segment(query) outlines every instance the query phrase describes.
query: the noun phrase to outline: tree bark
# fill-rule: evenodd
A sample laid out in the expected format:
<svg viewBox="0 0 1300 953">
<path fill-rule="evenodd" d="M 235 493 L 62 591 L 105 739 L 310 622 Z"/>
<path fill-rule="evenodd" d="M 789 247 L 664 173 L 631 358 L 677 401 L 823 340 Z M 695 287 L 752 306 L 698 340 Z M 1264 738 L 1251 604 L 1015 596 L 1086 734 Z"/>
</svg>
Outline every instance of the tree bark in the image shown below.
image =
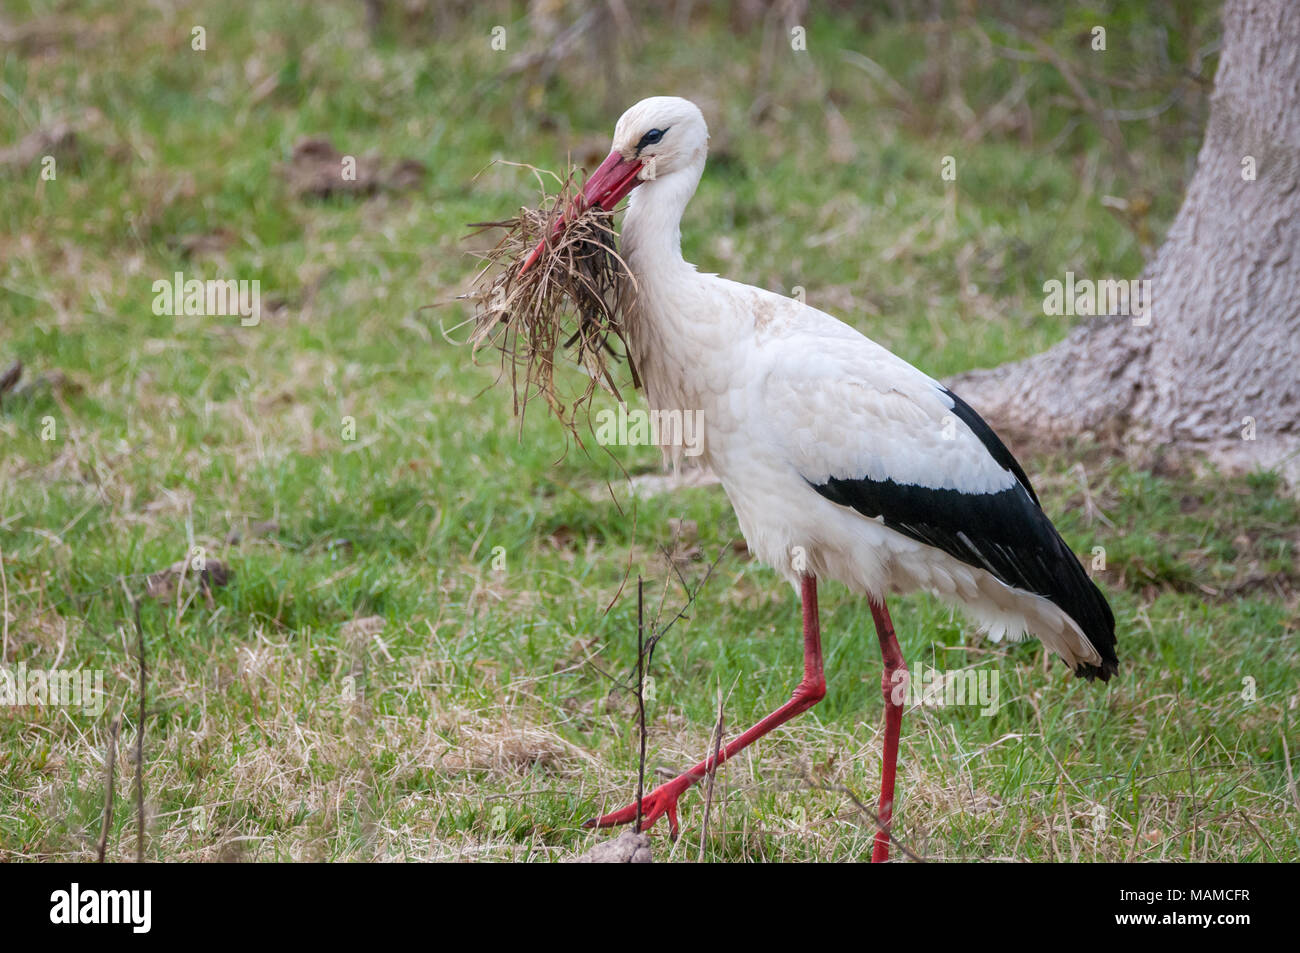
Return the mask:
<svg viewBox="0 0 1300 953">
<path fill-rule="evenodd" d="M 1138 446 L 1165 445 L 1200 456 L 1224 469 L 1278 468 L 1293 486 L 1300 483 L 1300 4 L 1295 0 L 1228 0 L 1223 10 L 1224 38 L 1204 142 L 1183 204 L 1145 277 L 1151 279 L 1151 305 L 1146 326 L 1127 316 L 1102 317 L 1077 328 L 1057 346 L 1026 361 L 956 376 L 950 386 L 1009 434 L 1064 435 L 1086 431 L 1116 436 Z M 1248 157 L 1253 157 L 1255 179 L 1248 178 Z"/>
</svg>

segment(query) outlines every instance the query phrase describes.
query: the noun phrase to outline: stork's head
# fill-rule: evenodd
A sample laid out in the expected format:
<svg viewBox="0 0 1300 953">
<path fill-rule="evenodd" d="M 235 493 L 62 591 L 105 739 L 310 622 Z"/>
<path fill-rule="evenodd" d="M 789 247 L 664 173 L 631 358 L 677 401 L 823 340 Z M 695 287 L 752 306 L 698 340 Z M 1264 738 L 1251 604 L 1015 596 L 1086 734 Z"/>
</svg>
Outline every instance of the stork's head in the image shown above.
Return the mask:
<svg viewBox="0 0 1300 953">
<path fill-rule="evenodd" d="M 678 97 L 652 97 L 641 101 L 626 111 L 619 120 L 615 128 L 611 154 L 602 167 L 638 164 L 637 181 L 650 181 L 692 165 L 702 158 L 707 148 L 708 130 L 702 113 L 694 103 Z"/>
<path fill-rule="evenodd" d="M 694 103 L 678 97 L 652 97 L 640 101 L 625 112 L 616 123 L 611 153 L 587 180 L 578 201 L 578 213 L 595 205 L 610 212 L 631 192 L 644 182 L 658 180 L 684 170 L 691 170 L 697 177 L 707 150 L 708 130 L 702 113 Z M 523 271 L 531 266 L 545 246 L 545 239 L 526 261 Z M 565 222 L 562 217 L 556 224 L 555 233 L 562 231 Z"/>
</svg>

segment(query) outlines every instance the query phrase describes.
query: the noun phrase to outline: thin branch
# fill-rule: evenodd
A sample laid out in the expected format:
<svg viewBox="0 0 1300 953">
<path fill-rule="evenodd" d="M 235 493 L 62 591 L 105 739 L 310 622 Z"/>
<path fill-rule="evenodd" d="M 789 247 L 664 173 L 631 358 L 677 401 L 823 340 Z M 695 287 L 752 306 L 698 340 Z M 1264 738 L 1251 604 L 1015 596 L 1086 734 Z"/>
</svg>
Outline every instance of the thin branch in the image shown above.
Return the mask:
<svg viewBox="0 0 1300 953">
<path fill-rule="evenodd" d="M 675 623 L 685 617 L 687 612 L 731 545 L 727 543 L 721 548 L 718 555 L 708 568 L 704 576 L 693 590 L 688 590 L 688 597 L 686 602 L 675 616 L 662 628 L 653 635 L 647 646 L 647 650 L 651 658 L 658 641 L 670 630 Z"/>
<path fill-rule="evenodd" d="M 1087 89 L 1079 78 L 1073 66 L 1059 53 L 1045 41 L 1007 21 L 1000 21 L 999 25 L 1014 36 L 1031 45 L 1042 60 L 1054 68 L 1068 87 L 1081 109 L 1095 120 L 1101 133 L 1113 146 L 1118 157 L 1131 175 L 1136 168 L 1113 116 L 1109 116 Z"/>
<path fill-rule="evenodd" d="M 712 755 L 709 762 L 704 809 L 698 856 L 698 862 L 704 862 L 704 853 L 708 832 L 716 773 L 719 765 L 719 758 L 724 730 L 724 719 L 723 694 L 719 683 L 717 714 L 714 730 Z"/>
<path fill-rule="evenodd" d="M 3 547 L 0 547 L 0 586 L 3 590 L 3 603 L 2 616 L 0 616 L 0 624 L 3 628 L 3 638 L 0 642 L 0 664 L 2 664 L 8 656 L 9 634 L 9 615 L 8 611 L 9 605 L 7 583 L 7 575 L 5 569 L 3 554 Z"/>
<path fill-rule="evenodd" d="M 1285 733 L 1285 731 L 1280 732 L 1284 755 L 1288 785 L 1288 792 L 1291 796 L 1298 812 L 1300 812 L 1300 789 L 1297 788 L 1296 778 L 1291 763 L 1291 757 Z"/>
<path fill-rule="evenodd" d="M 145 809 L 143 787 L 143 754 L 145 731 L 147 688 L 147 679 L 145 655 L 145 640 L 140 614 L 140 602 L 137 597 L 133 600 L 134 620 L 138 638 L 137 646 L 139 666 L 139 722 L 137 728 L 137 742 L 135 756 L 135 787 L 137 814 L 137 863 L 144 863 Z"/>
<path fill-rule="evenodd" d="M 892 823 L 888 827 L 881 822 L 878 815 L 867 807 L 857 796 L 854 791 L 845 784 L 835 785 L 819 785 L 809 780 L 810 786 L 819 787 L 825 790 L 837 790 L 846 795 L 860 812 L 868 818 L 876 829 L 885 832 L 891 843 L 909 859 L 915 862 L 924 863 L 925 859 L 915 853 L 895 835 L 892 829 Z"/>
<path fill-rule="evenodd" d="M 651 636 L 639 650 L 638 656 L 644 654 L 646 659 L 645 664 L 647 670 L 652 663 L 655 649 L 659 641 L 672 627 L 676 622 L 686 617 L 687 612 L 731 545 L 729 541 L 723 547 L 700 581 L 693 590 L 688 587 L 684 579 L 681 581 L 688 597 L 682 607 L 667 624 L 660 629 L 655 622 L 651 627 Z M 630 691 L 628 684 L 632 679 L 633 673 L 630 671 L 622 680 L 622 685 L 618 686 Z"/>
<path fill-rule="evenodd" d="M 107 778 L 101 834 L 97 846 L 97 860 L 100 864 L 105 862 L 107 838 L 111 827 L 114 807 L 115 775 L 118 739 L 121 725 L 121 713 L 119 712 L 111 721 L 106 761 Z"/>
</svg>

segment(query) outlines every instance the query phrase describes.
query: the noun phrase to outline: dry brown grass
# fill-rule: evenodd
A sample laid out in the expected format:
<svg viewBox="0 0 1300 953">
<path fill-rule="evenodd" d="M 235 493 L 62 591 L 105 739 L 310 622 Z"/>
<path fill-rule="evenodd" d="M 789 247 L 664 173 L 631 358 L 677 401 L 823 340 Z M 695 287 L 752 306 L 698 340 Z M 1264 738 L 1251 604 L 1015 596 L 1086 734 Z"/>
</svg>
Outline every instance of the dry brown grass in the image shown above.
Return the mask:
<svg viewBox="0 0 1300 953">
<path fill-rule="evenodd" d="M 609 338 L 625 343 L 621 318 L 634 282 L 618 252 L 612 214 L 597 207 L 584 208 L 576 184 L 577 169 L 570 169 L 563 179 L 546 172 L 561 185 L 557 193 L 544 197 L 538 209 L 524 208 L 511 220 L 470 225 L 480 230 L 503 229 L 505 233 L 494 247 L 479 254 L 484 263 L 474 282 L 474 291 L 467 297 L 475 304 L 474 329 L 471 339 L 475 351 L 488 344 L 501 353 L 503 376 L 511 382 L 516 416 L 522 416 L 529 400 L 540 395 L 560 420 L 576 433 L 577 415 L 599 386 L 618 397 L 619 393 L 613 369 L 618 356 Z M 555 382 L 556 364 L 566 353 L 588 378 L 583 391 L 563 395 Z M 530 255 L 544 241 L 537 258 L 529 264 Z M 563 217 L 563 231 L 553 234 Z"/>
</svg>

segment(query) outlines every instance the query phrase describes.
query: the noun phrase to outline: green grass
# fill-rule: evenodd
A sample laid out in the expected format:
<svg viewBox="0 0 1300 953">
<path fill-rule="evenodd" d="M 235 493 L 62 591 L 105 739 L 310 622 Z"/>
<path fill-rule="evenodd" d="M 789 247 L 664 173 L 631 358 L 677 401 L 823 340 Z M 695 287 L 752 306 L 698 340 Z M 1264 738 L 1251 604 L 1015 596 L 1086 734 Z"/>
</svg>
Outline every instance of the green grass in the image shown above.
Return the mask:
<svg viewBox="0 0 1300 953">
<path fill-rule="evenodd" d="M 548 83 L 502 70 L 531 40 L 521 6 L 413 28 L 393 13 L 372 42 L 359 4 L 155 5 L 33 2 L 29 18 L 55 32 L 52 47 L 0 52 L 0 144 L 62 118 L 76 127 L 80 148 L 43 184 L 35 166 L 0 170 L 0 366 L 21 358 L 28 379 L 59 370 L 70 386 L 6 396 L 0 415 L 0 543 L 7 603 L 5 664 L 104 670 L 108 710 L 0 707 L 0 858 L 89 858 L 100 831 L 109 722 L 124 713 L 109 857 L 135 855 L 131 754 L 139 703 L 130 598 L 196 544 L 235 572 L 226 588 L 142 608 L 149 663 L 145 773 L 150 859 L 558 858 L 594 843 L 581 820 L 628 802 L 636 787 L 637 720 L 622 678 L 635 667 L 635 576 L 667 620 L 685 598 L 663 555 L 673 517 L 696 522 L 699 554 L 682 569 L 694 586 L 721 549 L 718 568 L 654 655 L 649 768 L 684 768 L 707 748 L 721 690 L 730 731 L 783 703 L 799 677 L 798 601 L 772 573 L 729 548 L 739 530 L 718 486 L 632 500 L 622 474 L 657 472 L 657 453 L 643 447 L 585 454 L 535 412 L 521 435 L 491 366 L 471 365 L 453 303 L 474 270 L 465 223 L 503 217 L 536 194 L 527 172 L 488 164 L 495 156 L 559 169 L 568 151 L 607 138 L 619 111 L 642 94 L 683 92 L 706 106 L 716 154 L 684 224 L 684 253 L 704 270 L 809 298 L 937 376 L 1029 356 L 1061 338 L 1070 319 L 1043 316 L 1041 282 L 1066 272 L 1129 277 L 1142 268 L 1141 238 L 1100 204 L 1104 195 L 1150 195 L 1156 239 L 1176 210 L 1204 111 L 1198 94 L 1153 121 L 1123 128 L 1136 170 L 1126 171 L 1052 68 L 989 54 L 979 32 L 1018 45 L 995 20 L 956 23 L 940 56 L 924 24 L 823 14 L 808 24 L 809 49 L 759 68 L 762 35 L 700 10 L 689 31 L 646 20 L 640 42 L 621 41 L 623 86 L 603 86 L 600 66 L 575 58 Z M 991 718 L 969 708 L 915 708 L 903 719 L 899 835 L 916 853 L 940 859 L 1300 859 L 1296 796 L 1284 759 L 1298 757 L 1300 510 L 1273 477 L 1171 472 L 1084 440 L 1068 448 L 1018 447 L 1064 537 L 1084 557 L 1101 545 L 1120 638 L 1121 674 L 1106 687 L 1076 681 L 1035 642 L 995 647 L 924 595 L 895 600 L 893 614 L 908 661 L 997 672 L 1002 706 Z M 871 836 L 844 788 L 869 802 L 879 774 L 879 661 L 866 603 L 831 585 L 822 594 L 830 694 L 819 707 L 749 750 L 722 772 L 703 856 L 718 860 L 866 858 Z M 301 135 L 327 135 L 343 153 L 418 157 L 430 171 L 420 189 L 368 199 L 296 200 L 279 170 Z M 1037 30 L 1079 62 L 1072 36 L 1095 16 L 1110 26 L 1110 54 L 1085 68 L 1109 77 L 1147 76 L 1161 28 L 1169 34 L 1169 76 L 1188 63 L 1191 27 L 1212 37 L 1212 4 L 1178 15 L 1097 4 Z M 152 282 L 180 270 L 188 276 L 256 278 L 284 303 L 251 329 L 230 318 L 154 316 Z M 966 142 L 966 131 L 1023 75 L 1028 83 L 1014 122 Z M 697 857 L 702 799 L 684 798 L 683 839 L 669 857 Z M 887 93 L 842 50 L 870 56 L 909 93 L 910 104 Z M 827 102 L 844 117 L 853 145 L 828 159 Z M 226 247 L 186 258 L 180 241 L 222 230 Z M 505 20 L 510 52 L 490 51 L 489 28 Z M 189 50 L 193 24 L 206 26 L 208 51 Z M 958 159 L 957 182 L 939 178 L 944 155 Z M 1125 106 L 1150 99 L 1109 90 Z"/>
</svg>

